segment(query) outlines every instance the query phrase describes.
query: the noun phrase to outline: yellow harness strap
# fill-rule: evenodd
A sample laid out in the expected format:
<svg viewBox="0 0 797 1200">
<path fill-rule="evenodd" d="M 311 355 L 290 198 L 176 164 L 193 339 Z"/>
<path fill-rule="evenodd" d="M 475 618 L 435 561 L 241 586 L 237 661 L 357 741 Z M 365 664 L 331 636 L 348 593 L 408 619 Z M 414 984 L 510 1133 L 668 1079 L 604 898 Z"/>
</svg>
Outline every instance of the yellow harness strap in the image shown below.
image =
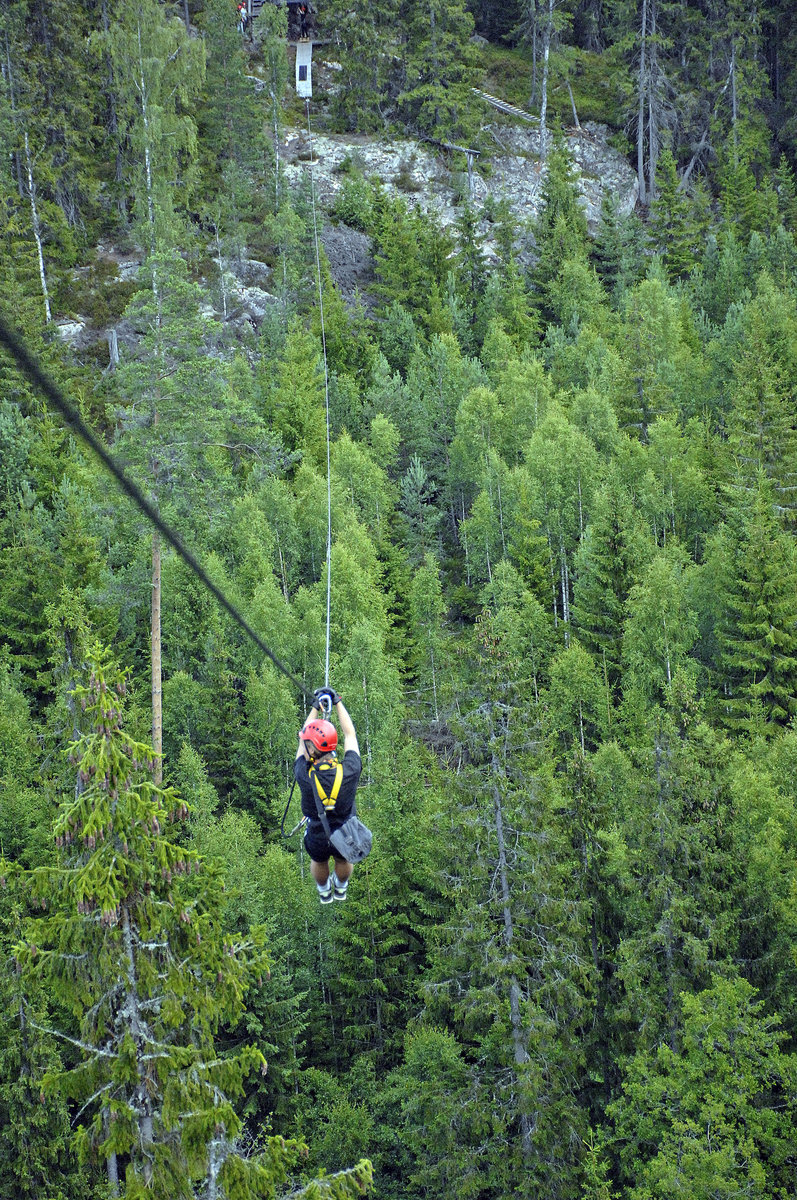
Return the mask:
<svg viewBox="0 0 797 1200">
<path fill-rule="evenodd" d="M 309 767 L 309 774 L 315 786 L 319 798 L 326 810 L 334 810 L 342 782 L 343 768 L 339 762 L 334 761 L 326 764 L 321 764 L 319 769 L 323 771 L 335 770 L 335 778 L 329 794 L 325 792 L 317 775 L 315 766 Z"/>
</svg>

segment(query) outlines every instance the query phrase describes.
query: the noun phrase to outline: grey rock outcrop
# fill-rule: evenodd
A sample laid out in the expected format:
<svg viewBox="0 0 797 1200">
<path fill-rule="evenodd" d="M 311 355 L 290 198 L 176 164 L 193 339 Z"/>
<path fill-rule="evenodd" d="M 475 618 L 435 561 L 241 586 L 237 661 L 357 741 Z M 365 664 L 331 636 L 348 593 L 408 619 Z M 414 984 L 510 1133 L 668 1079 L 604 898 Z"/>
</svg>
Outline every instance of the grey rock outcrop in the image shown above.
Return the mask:
<svg viewBox="0 0 797 1200">
<path fill-rule="evenodd" d="M 53 326 L 56 333 L 60 340 L 73 347 L 82 347 L 83 341 L 83 335 L 87 325 L 87 320 L 82 318 L 75 319 L 59 319 L 53 322 Z"/>
<path fill-rule="evenodd" d="M 356 298 L 361 297 L 367 303 L 366 290 L 373 277 L 373 271 L 371 255 L 371 239 L 361 232 L 343 225 L 325 227 L 321 237 L 333 277 L 344 299 L 350 304 L 354 303 Z"/>
<path fill-rule="evenodd" d="M 520 223 L 532 220 L 539 214 L 546 167 L 539 155 L 539 131 L 529 125 L 493 124 L 486 127 L 496 147 L 490 156 L 490 175 L 451 171 L 433 146 L 416 140 L 386 140 L 374 137 L 319 136 L 313 137 L 313 178 L 320 203 L 330 206 L 345 185 L 347 165 L 355 167 L 368 178 L 378 178 L 389 192 L 400 192 L 423 209 L 436 213 L 444 226 L 454 223 L 466 197 L 478 212 L 492 199 L 506 201 Z M 618 197 L 622 212 L 631 212 L 638 199 L 637 176 L 624 157 L 608 144 L 608 128 L 591 122 L 566 132 L 566 141 L 576 169 L 589 227 L 595 232 L 604 195 L 610 193 Z M 287 177 L 297 183 L 310 169 L 311 146 L 306 132 L 300 130 L 288 131 L 283 151 Z"/>
</svg>

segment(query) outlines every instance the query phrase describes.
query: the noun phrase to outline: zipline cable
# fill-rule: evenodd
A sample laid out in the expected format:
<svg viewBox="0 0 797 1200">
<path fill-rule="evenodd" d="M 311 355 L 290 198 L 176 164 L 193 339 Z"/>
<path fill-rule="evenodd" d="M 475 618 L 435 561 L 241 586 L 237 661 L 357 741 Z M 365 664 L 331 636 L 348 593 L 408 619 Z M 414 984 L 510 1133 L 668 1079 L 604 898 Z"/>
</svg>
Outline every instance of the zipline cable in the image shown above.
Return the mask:
<svg viewBox="0 0 797 1200">
<path fill-rule="evenodd" d="M 329 378 L 325 332 L 323 298 L 318 230 L 317 225 L 314 175 L 313 169 L 314 157 L 314 146 L 311 128 L 309 99 L 305 99 L 309 143 L 310 145 L 310 174 L 311 198 L 318 292 L 324 371 L 326 436 L 327 480 L 327 578 L 325 666 L 324 685 L 329 686 L 329 665 L 331 609 L 331 496 Z"/>
<path fill-rule="evenodd" d="M 0 340 L 23 372 L 44 394 L 66 423 L 94 452 L 122 489 L 172 547 L 219 603 L 282 674 L 308 699 L 313 699 L 313 695 L 269 648 L 215 583 L 211 579 L 191 551 L 186 547 L 177 533 L 160 515 L 105 447 L 58 387 L 41 369 L 19 339 L 0 316 Z"/>
</svg>

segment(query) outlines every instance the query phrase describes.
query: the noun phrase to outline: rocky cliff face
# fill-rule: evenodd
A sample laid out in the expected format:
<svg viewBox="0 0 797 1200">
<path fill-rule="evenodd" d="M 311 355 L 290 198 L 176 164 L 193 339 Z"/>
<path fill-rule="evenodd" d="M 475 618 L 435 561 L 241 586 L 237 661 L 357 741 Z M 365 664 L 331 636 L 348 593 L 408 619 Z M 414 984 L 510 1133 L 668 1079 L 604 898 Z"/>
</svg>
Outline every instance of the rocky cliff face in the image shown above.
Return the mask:
<svg viewBox="0 0 797 1200">
<path fill-rule="evenodd" d="M 531 125 L 496 124 L 486 127 L 493 140 L 489 173 L 451 171 L 437 149 L 420 141 L 339 135 L 315 135 L 311 143 L 306 130 L 287 129 L 282 152 L 287 178 L 296 183 L 309 172 L 311 152 L 314 184 L 322 206 L 331 207 L 347 176 L 341 168 L 346 161 L 352 162 L 367 178 L 378 178 L 388 191 L 403 193 L 407 201 L 436 214 L 443 226 L 452 225 L 467 201 L 482 217 L 480 228 L 488 258 L 493 257 L 492 226 L 484 213 L 491 200 L 506 200 L 520 227 L 538 216 L 546 168 L 539 155 L 539 131 Z M 603 196 L 609 192 L 619 199 L 621 212 L 632 212 L 638 198 L 637 176 L 624 157 L 608 144 L 608 128 L 590 123 L 568 130 L 565 138 L 574 164 L 590 231 L 596 232 Z M 347 297 L 367 286 L 369 275 L 369 239 L 342 225 L 325 229 L 324 243 L 337 284 Z"/>
<path fill-rule="evenodd" d="M 452 224 L 467 197 L 478 213 L 489 197 L 506 200 L 521 221 L 537 217 L 545 168 L 539 157 L 539 133 L 531 126 L 496 125 L 487 127 L 496 147 L 490 157 L 491 174 L 487 178 L 473 170 L 469 186 L 462 172 L 452 173 L 432 146 L 413 140 L 388 140 L 375 137 L 317 136 L 313 138 L 314 172 L 317 194 L 328 205 L 341 189 L 345 176 L 340 169 L 345 159 L 353 160 L 366 177 L 378 177 L 389 191 L 403 191 L 425 211 L 435 211 L 444 225 Z M 588 222 L 594 233 L 604 193 L 610 192 L 618 196 L 624 213 L 633 210 L 638 198 L 637 176 L 624 157 L 607 143 L 607 127 L 590 123 L 567 132 L 566 141 L 577 172 Z M 288 179 L 296 180 L 307 170 L 311 147 L 306 130 L 287 130 L 283 150 Z"/>
<path fill-rule="evenodd" d="M 351 135 L 314 135 L 311 146 L 306 129 L 287 129 L 280 152 L 287 180 L 297 183 L 310 171 L 311 148 L 314 185 L 322 209 L 331 207 L 347 176 L 340 166 L 348 159 L 368 178 L 378 178 L 388 191 L 402 193 L 408 201 L 436 214 L 443 226 L 452 225 L 467 201 L 481 217 L 480 228 L 487 258 L 495 256 L 491 221 L 486 217 L 491 201 L 505 200 L 516 217 L 519 231 L 539 214 L 545 169 L 539 155 L 539 132 L 533 125 L 498 121 L 486 127 L 493 143 L 488 170 L 452 171 L 439 149 L 420 141 Z M 567 131 L 566 139 L 575 168 L 589 226 L 595 232 L 604 195 L 608 192 L 618 197 L 622 212 L 632 211 L 638 199 L 637 176 L 623 156 L 608 144 L 608 129 L 591 123 Z M 246 326 L 257 325 L 274 297 L 269 293 L 270 271 L 265 264 L 244 260 L 220 263 L 222 283 L 220 312 L 209 305 L 206 315 Z M 366 297 L 372 270 L 369 238 L 343 225 L 326 223 L 322 236 L 334 279 L 348 301 L 358 292 Z M 98 332 L 87 329 L 83 318 L 58 321 L 57 330 L 64 340 L 78 346 L 97 340 Z M 119 280 L 135 278 L 142 255 L 127 257 L 116 254 L 113 247 L 99 246 L 98 256 L 116 263 Z"/>
</svg>

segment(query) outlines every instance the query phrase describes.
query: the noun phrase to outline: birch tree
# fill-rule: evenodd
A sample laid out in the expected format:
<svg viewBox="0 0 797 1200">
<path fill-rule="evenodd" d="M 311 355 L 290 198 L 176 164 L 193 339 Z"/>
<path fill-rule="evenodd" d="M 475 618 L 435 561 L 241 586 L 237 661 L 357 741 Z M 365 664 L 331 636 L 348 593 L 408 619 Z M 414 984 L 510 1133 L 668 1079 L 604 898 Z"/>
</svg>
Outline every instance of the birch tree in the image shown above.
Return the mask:
<svg viewBox="0 0 797 1200">
<path fill-rule="evenodd" d="M 110 48 L 110 61 L 118 88 L 117 118 L 120 137 L 129 141 L 134 170 L 128 184 L 133 195 L 133 218 L 151 261 L 151 284 L 155 304 L 154 327 L 159 332 L 163 320 L 160 276 L 155 256 L 162 242 L 169 242 L 174 233 L 175 198 L 191 194 L 192 162 L 196 149 L 196 125 L 190 114 L 204 76 L 205 57 L 203 43 L 190 39 L 184 25 L 176 18 L 170 19 L 156 0 L 122 0 L 109 33 L 102 36 Z M 151 674 L 153 743 L 159 755 L 162 747 L 161 594 L 161 549 L 158 531 L 152 532 Z M 158 387 L 149 393 L 153 428 L 160 421 Z M 157 493 L 160 464 L 152 460 L 152 479 Z M 162 348 L 155 346 L 156 357 Z M 161 769 L 156 765 L 156 779 Z"/>
</svg>

